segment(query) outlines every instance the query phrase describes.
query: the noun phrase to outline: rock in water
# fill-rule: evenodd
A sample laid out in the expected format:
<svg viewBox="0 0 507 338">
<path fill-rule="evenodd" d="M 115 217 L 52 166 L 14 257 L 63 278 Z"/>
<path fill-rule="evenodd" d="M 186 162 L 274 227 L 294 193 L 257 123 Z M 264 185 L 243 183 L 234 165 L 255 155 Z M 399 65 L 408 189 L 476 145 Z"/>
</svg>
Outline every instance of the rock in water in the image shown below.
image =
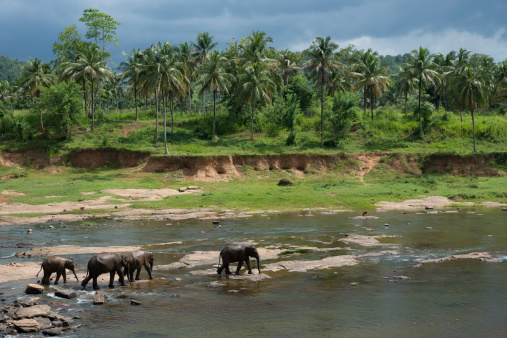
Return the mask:
<svg viewBox="0 0 507 338">
<path fill-rule="evenodd" d="M 101 305 L 105 303 L 105 294 L 102 292 L 97 291 L 95 295 L 94 296 L 94 305 Z"/>
<path fill-rule="evenodd" d="M 131 305 L 140 305 L 143 304 L 139 301 L 135 300 L 131 300 Z"/>
<path fill-rule="evenodd" d="M 76 298 L 77 296 L 76 292 L 72 290 L 60 290 L 62 291 L 57 291 L 55 292 L 55 296 L 68 299 Z"/>
<path fill-rule="evenodd" d="M 284 178 L 279 181 L 278 186 L 289 186 L 294 185 L 294 182 L 289 179 Z"/>
<path fill-rule="evenodd" d="M 35 305 L 33 306 L 24 308 L 20 308 L 14 311 L 13 315 L 12 316 L 15 320 L 28 318 L 39 317 L 44 317 L 48 315 L 51 311 L 51 310 L 50 306 L 46 305 Z"/>
<path fill-rule="evenodd" d="M 25 293 L 30 294 L 42 294 L 44 291 L 44 287 L 40 285 L 36 284 L 28 284 L 26 288 Z"/>
<path fill-rule="evenodd" d="M 32 319 L 22 319 L 17 321 L 13 321 L 13 323 L 17 330 L 20 332 L 28 333 L 29 332 L 38 332 L 40 329 L 39 323 L 36 321 Z"/>
<path fill-rule="evenodd" d="M 62 329 L 58 328 L 50 328 L 43 331 L 42 332 L 43 334 L 49 336 L 56 336 L 61 334 L 62 333 Z"/>
</svg>

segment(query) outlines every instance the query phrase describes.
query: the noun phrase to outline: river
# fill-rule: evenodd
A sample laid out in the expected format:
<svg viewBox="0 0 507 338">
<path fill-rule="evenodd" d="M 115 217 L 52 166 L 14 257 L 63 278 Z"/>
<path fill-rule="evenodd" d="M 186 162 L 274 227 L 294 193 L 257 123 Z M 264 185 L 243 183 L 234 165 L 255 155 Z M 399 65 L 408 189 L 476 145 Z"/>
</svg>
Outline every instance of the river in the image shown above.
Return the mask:
<svg viewBox="0 0 507 338">
<path fill-rule="evenodd" d="M 47 230 L 48 225 L 0 227 L 0 237 L 4 246 L 27 241 L 27 228 L 35 229 L 30 242 L 52 242 L 57 245 L 100 246 L 142 244 L 155 254 L 154 280 L 142 281 L 111 289 L 104 283 L 99 284 L 107 296 L 106 304 L 99 306 L 92 305 L 91 281 L 85 291 L 71 277 L 66 285 L 50 286 L 41 298 L 54 300 L 54 290 L 69 287 L 78 292 L 78 299 L 60 301 L 70 304 L 69 315 L 80 315 L 83 326 L 73 335 L 81 337 L 214 337 L 218 336 L 313 337 L 504 337 L 507 331 L 507 213 L 496 209 L 462 208 L 448 213 L 385 212 L 373 214 L 379 219 L 354 219 L 357 213 L 349 212 L 333 214 L 271 214 L 220 221 L 220 226 L 214 225 L 211 220 L 169 221 L 121 221 L 105 219 L 82 223 L 54 224 L 55 229 Z M 214 273 L 212 263 L 217 264 L 220 250 L 229 243 L 252 241 L 261 249 L 278 249 L 278 254 L 268 259 L 261 258 L 261 277 L 236 279 Z M 305 271 L 285 269 L 292 262 L 325 262 L 328 257 L 351 256 L 352 264 L 327 267 L 318 264 Z M 28 281 L 5 283 L 0 288 L 6 295 L 21 295 Z M 169 264 L 185 261 L 185 257 L 199 252 L 213 258 L 178 268 Z M 0 264 L 28 260 L 12 256 L 21 249 L 0 248 Z M 441 258 L 482 252 L 492 258 L 490 262 L 477 259 L 437 260 Z M 68 255 L 79 265 L 78 276 L 82 276 L 90 255 Z M 347 238 L 374 238 L 377 243 L 370 246 L 346 240 Z M 132 298 L 141 301 L 141 306 L 129 305 Z M 147 279 L 147 273 L 143 270 L 140 278 Z M 256 262 L 252 259 L 252 268 L 256 272 Z M 420 264 L 421 259 L 435 262 Z M 28 258 L 34 262 L 42 258 Z"/>
</svg>

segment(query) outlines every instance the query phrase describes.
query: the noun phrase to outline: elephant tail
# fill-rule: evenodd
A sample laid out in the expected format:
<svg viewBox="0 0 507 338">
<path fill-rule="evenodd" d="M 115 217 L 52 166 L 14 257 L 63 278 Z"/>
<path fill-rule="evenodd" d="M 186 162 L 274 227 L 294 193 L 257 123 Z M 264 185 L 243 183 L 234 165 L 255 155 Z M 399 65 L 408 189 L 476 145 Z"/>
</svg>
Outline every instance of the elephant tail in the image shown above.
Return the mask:
<svg viewBox="0 0 507 338">
<path fill-rule="evenodd" d="M 42 264 L 41 263 L 41 268 L 37 274 L 36 277 L 38 277 L 38 276 L 41 271 L 43 267 L 42 268 Z"/>
<path fill-rule="evenodd" d="M 221 266 L 220 262 L 222 255 L 222 251 L 219 255 L 219 260 L 218 265 L 219 269 Z"/>
</svg>

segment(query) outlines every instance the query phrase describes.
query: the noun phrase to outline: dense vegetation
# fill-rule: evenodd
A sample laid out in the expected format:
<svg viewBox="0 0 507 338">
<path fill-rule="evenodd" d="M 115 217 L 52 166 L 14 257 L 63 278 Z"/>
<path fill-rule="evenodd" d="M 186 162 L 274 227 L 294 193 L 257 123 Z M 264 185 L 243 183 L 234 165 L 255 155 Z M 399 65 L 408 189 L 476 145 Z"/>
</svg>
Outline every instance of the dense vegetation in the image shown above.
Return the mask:
<svg viewBox="0 0 507 338">
<path fill-rule="evenodd" d="M 118 147 L 170 154 L 270 153 L 354 151 L 449 151 L 457 152 L 482 151 L 504 151 L 507 138 L 507 125 L 505 103 L 507 84 L 507 61 L 497 63 L 489 56 L 464 49 L 444 55 L 434 54 L 422 47 L 404 55 L 382 56 L 371 50 L 358 50 L 352 46 L 340 48 L 329 38 L 317 37 L 303 53 L 271 48 L 272 39 L 263 32 L 257 31 L 239 41 L 232 42 L 222 51 L 215 50 L 217 43 L 210 33 L 198 33 L 196 41 L 174 45 L 159 42 L 144 50 L 132 50 L 116 68 L 110 68 L 108 47 L 119 42 L 114 36 L 118 23 L 111 16 L 89 8 L 80 20 L 88 27 L 84 40 L 74 24 L 63 29 L 53 47 L 55 60 L 45 63 L 36 58 L 23 65 L 21 75 L 0 82 L 0 134 L 4 147 L 23 146 L 43 146 L 55 152 L 82 147 Z"/>
<path fill-rule="evenodd" d="M 15 59 L 11 59 L 5 56 L 0 55 L 0 81 L 5 81 L 9 82 L 13 81 L 21 75 L 22 66 L 27 63 Z"/>
</svg>

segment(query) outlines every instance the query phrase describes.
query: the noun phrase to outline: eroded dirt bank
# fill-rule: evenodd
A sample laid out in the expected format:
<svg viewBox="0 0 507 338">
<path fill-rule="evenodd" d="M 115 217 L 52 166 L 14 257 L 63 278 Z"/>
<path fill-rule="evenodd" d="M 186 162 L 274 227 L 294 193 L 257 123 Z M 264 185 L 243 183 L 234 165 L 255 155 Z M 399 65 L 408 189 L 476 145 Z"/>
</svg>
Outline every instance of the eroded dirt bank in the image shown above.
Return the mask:
<svg viewBox="0 0 507 338">
<path fill-rule="evenodd" d="M 411 174 L 432 173 L 445 173 L 464 176 L 468 175 L 483 176 L 502 176 L 506 173 L 499 168 L 507 167 L 507 153 L 478 154 L 470 155 L 451 155 L 435 154 L 428 156 L 417 154 L 396 154 L 384 152 L 328 155 L 305 154 L 265 155 L 203 156 L 156 156 L 146 152 L 131 151 L 108 148 L 75 150 L 67 157 L 51 157 L 46 154 L 43 149 L 19 150 L 4 151 L 0 152 L 0 164 L 6 166 L 31 166 L 37 169 L 41 169 L 53 165 L 69 164 L 74 167 L 83 168 L 90 168 L 107 165 L 115 166 L 119 168 L 140 167 L 143 172 L 169 172 L 181 170 L 186 179 L 206 181 L 218 181 L 225 180 L 242 175 L 245 167 L 251 167 L 255 171 L 280 170 L 290 170 L 296 175 L 302 175 L 309 170 L 322 172 L 331 171 L 338 171 L 344 174 L 356 175 L 361 179 L 380 163 L 389 167 L 392 171 Z"/>
</svg>

